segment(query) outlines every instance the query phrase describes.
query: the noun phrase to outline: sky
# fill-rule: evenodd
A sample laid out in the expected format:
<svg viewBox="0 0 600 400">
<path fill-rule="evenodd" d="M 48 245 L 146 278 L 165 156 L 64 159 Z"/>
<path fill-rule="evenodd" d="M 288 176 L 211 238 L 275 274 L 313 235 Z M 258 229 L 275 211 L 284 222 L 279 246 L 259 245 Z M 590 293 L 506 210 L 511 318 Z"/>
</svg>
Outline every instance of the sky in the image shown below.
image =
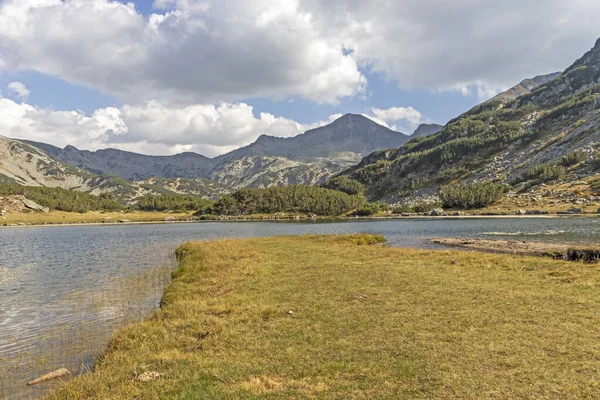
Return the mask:
<svg viewBox="0 0 600 400">
<path fill-rule="evenodd" d="M 600 0 L 392 0 L 134 0 L 0 0 L 0 135 L 92 150 L 109 147 L 149 154 L 173 154 L 189 150 L 212 157 L 253 142 L 261 133 L 286 138 L 329 123 L 346 113 L 358 113 L 408 135 L 421 123 L 445 123 L 450 119 L 528 77 L 563 70 L 592 47 L 599 36 Z"/>
</svg>

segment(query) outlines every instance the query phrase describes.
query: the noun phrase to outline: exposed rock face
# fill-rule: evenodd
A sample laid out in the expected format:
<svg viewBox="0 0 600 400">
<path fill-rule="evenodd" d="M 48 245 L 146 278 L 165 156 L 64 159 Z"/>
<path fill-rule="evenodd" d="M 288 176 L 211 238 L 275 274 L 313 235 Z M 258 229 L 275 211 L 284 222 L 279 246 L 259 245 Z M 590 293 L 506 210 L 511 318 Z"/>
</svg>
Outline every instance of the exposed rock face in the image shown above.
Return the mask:
<svg viewBox="0 0 600 400">
<path fill-rule="evenodd" d="M 522 95 L 530 93 L 535 89 L 540 86 L 552 80 L 557 78 L 562 72 L 555 72 L 550 74 L 537 76 L 533 78 L 523 80 L 523 81 L 511 88 L 497 95 L 490 100 L 499 100 L 505 103 L 513 100 Z"/>
<path fill-rule="evenodd" d="M 443 127 L 442 125 L 434 124 L 421 124 L 413 133 L 410 137 L 410 139 L 432 135 L 440 131 Z"/>
</svg>

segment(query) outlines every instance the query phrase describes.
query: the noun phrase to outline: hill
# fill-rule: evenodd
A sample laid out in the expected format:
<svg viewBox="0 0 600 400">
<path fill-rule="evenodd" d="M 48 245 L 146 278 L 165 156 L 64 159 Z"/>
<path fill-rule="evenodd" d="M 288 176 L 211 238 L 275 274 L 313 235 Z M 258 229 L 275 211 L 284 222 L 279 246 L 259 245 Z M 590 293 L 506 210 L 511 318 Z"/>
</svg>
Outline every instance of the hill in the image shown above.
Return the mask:
<svg viewBox="0 0 600 400">
<path fill-rule="evenodd" d="M 348 169 L 343 173 L 363 183 L 370 198 L 393 202 L 434 201 L 441 186 L 452 183 L 484 181 L 492 181 L 510 184 L 518 191 L 546 190 L 544 184 L 585 181 L 588 188 L 581 194 L 590 193 L 599 178 L 600 120 L 600 39 L 593 48 L 563 73 L 528 93 L 509 101 L 505 96 L 487 101 L 448 123 L 443 129 L 434 135 L 413 139 L 398 149 L 375 152 L 364 158 L 359 165 Z"/>
<path fill-rule="evenodd" d="M 216 199 L 229 191 L 224 185 L 204 179 L 162 178 L 156 178 L 139 181 L 129 181 L 114 175 L 97 175 L 87 170 L 70 165 L 51 156 L 57 148 L 49 145 L 35 147 L 30 143 L 0 136 L 0 184 L 16 184 L 24 186 L 58 188 L 72 190 L 97 195 L 104 193 L 113 193 L 120 201 L 128 203 L 135 202 L 137 198 L 149 194 L 164 194 L 169 193 L 192 194 L 203 198 Z M 73 150 L 66 149 L 65 154 Z"/>
</svg>

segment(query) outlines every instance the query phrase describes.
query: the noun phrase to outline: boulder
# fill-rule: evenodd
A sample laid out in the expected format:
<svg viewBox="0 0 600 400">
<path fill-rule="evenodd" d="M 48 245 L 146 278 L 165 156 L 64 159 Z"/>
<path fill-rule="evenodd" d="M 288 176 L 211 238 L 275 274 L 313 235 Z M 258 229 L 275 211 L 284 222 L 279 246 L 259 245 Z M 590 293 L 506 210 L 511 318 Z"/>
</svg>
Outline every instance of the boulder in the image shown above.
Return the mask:
<svg viewBox="0 0 600 400">
<path fill-rule="evenodd" d="M 528 213 L 525 210 L 521 209 L 520 209 L 516 211 L 517 215 L 525 215 Z"/>
<path fill-rule="evenodd" d="M 584 211 L 580 208 L 576 207 L 571 207 L 568 211 L 568 213 L 573 214 L 582 214 L 583 212 Z"/>
<path fill-rule="evenodd" d="M 426 213 L 426 215 L 431 216 L 447 216 L 447 213 L 441 208 L 436 208 Z"/>
<path fill-rule="evenodd" d="M 41 206 L 35 202 L 28 199 L 23 199 L 22 202 L 23 204 L 26 208 L 47 213 L 49 212 L 49 208 Z"/>
<path fill-rule="evenodd" d="M 169 216 L 165 217 L 163 221 L 167 222 L 171 222 L 175 221 L 175 217 L 173 216 Z"/>
</svg>

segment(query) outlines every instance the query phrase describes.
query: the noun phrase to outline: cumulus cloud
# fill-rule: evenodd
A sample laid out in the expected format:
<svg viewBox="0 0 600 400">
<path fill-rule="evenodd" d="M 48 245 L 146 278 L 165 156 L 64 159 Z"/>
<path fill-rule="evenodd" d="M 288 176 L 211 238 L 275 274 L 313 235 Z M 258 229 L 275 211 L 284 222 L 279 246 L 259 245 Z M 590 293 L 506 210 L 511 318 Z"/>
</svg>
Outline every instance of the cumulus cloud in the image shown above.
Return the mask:
<svg viewBox="0 0 600 400">
<path fill-rule="evenodd" d="M 337 38 L 320 34 L 319 20 L 300 7 L 298 0 L 269 0 L 246 2 L 223 0 L 218 2 L 158 1 L 156 6 L 176 8 L 145 17 L 136 10 L 134 4 L 105 0 L 6 0 L 0 4 L 0 59 L 8 68 L 35 70 L 116 95 L 130 103 L 139 103 L 152 98 L 160 98 L 181 104 L 210 103 L 260 96 L 274 97 L 299 96 L 321 103 L 334 103 L 342 98 L 354 95 L 364 90 L 366 81 L 353 56 L 344 52 Z"/>
<path fill-rule="evenodd" d="M 484 96 L 490 93 L 489 88 L 505 88 L 515 84 L 524 78 L 563 69 L 591 47 L 598 36 L 597 17 L 600 13 L 600 2 L 593 0 L 549 0 L 542 3 L 536 0 L 507 0 L 500 2 L 473 0 L 446 1 L 442 0 L 414 1 L 410 0 L 388 1 L 373 1 L 343 0 L 332 2 L 314 0 L 310 2 L 313 15 L 326 15 L 332 28 L 338 30 L 346 46 L 353 49 L 355 57 L 374 71 L 381 72 L 404 88 L 428 88 L 436 90 L 453 90 L 457 87 L 468 88 Z"/>
<path fill-rule="evenodd" d="M 242 2 L 234 0 L 155 0 L 155 14 L 148 17 L 141 15 L 132 3 L 104 0 L 4 0 L 0 5 L 0 65 L 10 69 L 32 69 L 116 95 L 128 102 L 139 103 L 152 98 L 159 98 L 182 104 L 211 103 L 261 96 L 275 97 L 300 96 L 318 102 L 331 103 L 363 92 L 367 82 L 360 68 L 382 73 L 402 87 L 454 90 L 458 87 L 484 96 L 517 83 L 523 78 L 564 68 L 593 44 L 598 34 L 596 16 L 600 14 L 600 2 L 593 0 L 548 0 L 541 6 L 539 0 L 508 0 L 500 2 L 430 0 L 423 2 L 408 0 L 388 1 L 262 0 Z"/>
<path fill-rule="evenodd" d="M 19 99 L 24 100 L 29 96 L 30 92 L 30 91 L 23 83 L 14 81 L 16 82 L 14 82 L 8 83 L 7 88 L 11 94 L 12 93 L 19 98 Z"/>
<path fill-rule="evenodd" d="M 393 130 L 409 134 L 413 132 L 418 125 L 430 121 L 422 115 L 422 113 L 412 107 L 391 107 L 387 109 L 371 108 L 367 113 L 361 114 L 377 123 Z"/>
<path fill-rule="evenodd" d="M 184 151 L 193 151 L 209 156 L 216 156 L 252 142 L 262 134 L 284 137 L 294 136 L 307 130 L 327 124 L 340 115 L 334 115 L 325 121 L 320 121 L 310 124 L 303 124 L 267 113 L 260 113 L 259 117 L 254 116 L 252 107 L 244 103 L 237 104 L 223 103 L 219 105 L 194 105 L 182 107 L 176 107 L 155 101 L 151 101 L 139 106 L 126 105 L 120 108 L 109 107 L 96 110 L 92 115 L 88 116 L 78 111 L 59 111 L 35 107 L 25 103 L 19 104 L 7 98 L 0 98 L 0 135 L 49 143 L 62 147 L 70 144 L 82 149 L 94 149 L 110 147 L 151 154 L 172 154 Z"/>
</svg>

